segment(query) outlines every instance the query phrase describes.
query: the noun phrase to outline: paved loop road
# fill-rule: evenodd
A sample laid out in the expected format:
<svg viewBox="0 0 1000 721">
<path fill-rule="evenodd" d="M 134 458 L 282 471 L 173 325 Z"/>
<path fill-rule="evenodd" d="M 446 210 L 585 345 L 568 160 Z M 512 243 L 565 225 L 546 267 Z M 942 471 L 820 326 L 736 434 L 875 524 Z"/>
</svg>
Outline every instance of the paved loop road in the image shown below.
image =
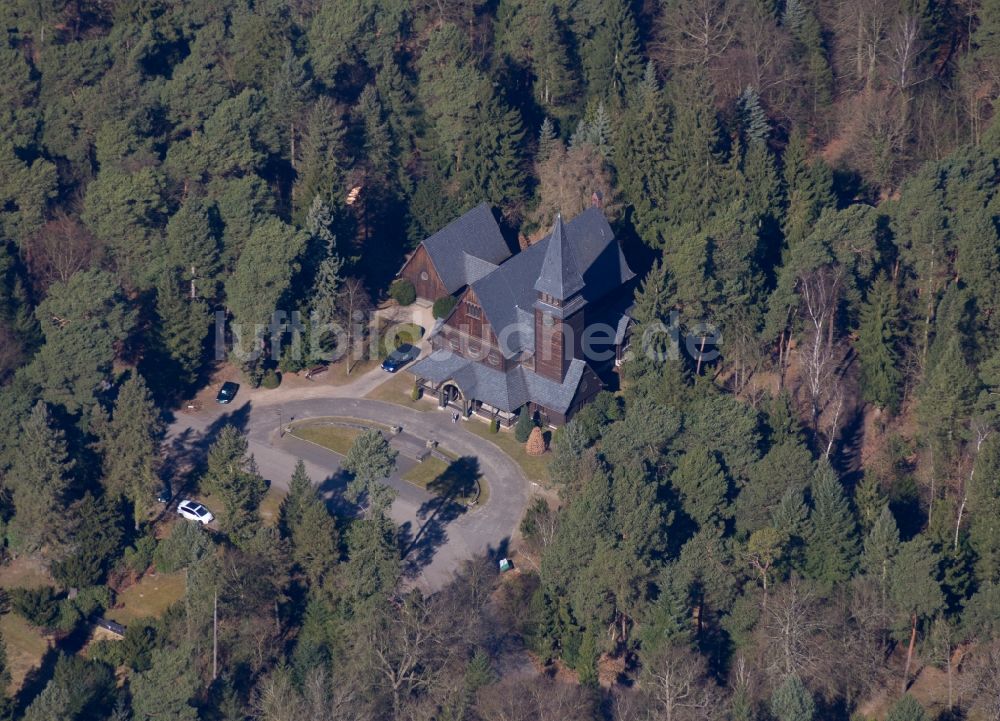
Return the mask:
<svg viewBox="0 0 1000 721">
<path fill-rule="evenodd" d="M 492 443 L 463 429 L 464 422 L 452 423 L 450 413 L 433 410 L 423 412 L 385 402 L 347 397 L 286 398 L 278 402 L 262 401 L 257 393 L 228 407 L 213 405 L 195 413 L 178 413 L 168 432 L 168 470 L 199 462 L 223 425 L 235 424 L 248 434 L 251 450 L 263 476 L 285 489 L 298 458 L 303 460 L 313 480 L 337 505 L 344 482 L 337 454 L 291 436 L 278 437 L 279 409 L 281 422 L 333 416 L 349 417 L 389 425 L 401 425 L 407 435 L 437 440 L 443 449 L 460 456 L 474 456 L 489 487 L 489 500 L 468 512 L 456 503 L 444 504 L 440 499 L 400 479 L 398 474 L 386 482 L 399 492 L 392 508 L 392 517 L 400 525 L 406 565 L 411 581 L 431 591 L 444 585 L 465 560 L 484 552 L 504 554 L 517 528 L 527 501 L 529 484 L 518 465 Z M 400 456 L 400 465 L 408 467 L 413 461 Z"/>
</svg>

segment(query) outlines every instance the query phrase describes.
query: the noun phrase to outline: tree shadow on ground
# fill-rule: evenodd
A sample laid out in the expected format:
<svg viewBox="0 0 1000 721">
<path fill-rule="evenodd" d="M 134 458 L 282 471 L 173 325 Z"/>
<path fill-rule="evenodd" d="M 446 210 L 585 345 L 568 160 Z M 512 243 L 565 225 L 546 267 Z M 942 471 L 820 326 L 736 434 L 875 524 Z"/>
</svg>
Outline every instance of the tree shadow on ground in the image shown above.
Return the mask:
<svg viewBox="0 0 1000 721">
<path fill-rule="evenodd" d="M 400 535 L 405 576 L 413 578 L 431 562 L 437 549 L 448 540 L 446 526 L 467 511 L 464 499 L 476 496 L 480 474 L 478 458 L 466 456 L 453 461 L 443 473 L 429 483 L 427 489 L 435 496 L 422 504 L 417 512 L 417 518 L 422 524 L 414 537 L 409 539 L 409 529 Z"/>
<path fill-rule="evenodd" d="M 234 426 L 241 432 L 246 432 L 252 407 L 251 402 L 215 419 L 203 432 L 188 428 L 170 440 L 165 446 L 164 460 L 160 474 L 163 480 L 170 483 L 176 496 L 187 487 L 192 477 L 200 473 L 205 466 L 209 450 L 216 441 L 223 428 L 230 425 Z"/>
<path fill-rule="evenodd" d="M 347 487 L 354 477 L 345 470 L 340 469 L 316 485 L 316 490 L 321 499 L 326 503 L 327 507 L 334 516 L 346 518 L 354 518 L 360 515 L 362 505 L 366 499 L 362 497 L 356 502 L 352 502 L 347 496 Z"/>
</svg>

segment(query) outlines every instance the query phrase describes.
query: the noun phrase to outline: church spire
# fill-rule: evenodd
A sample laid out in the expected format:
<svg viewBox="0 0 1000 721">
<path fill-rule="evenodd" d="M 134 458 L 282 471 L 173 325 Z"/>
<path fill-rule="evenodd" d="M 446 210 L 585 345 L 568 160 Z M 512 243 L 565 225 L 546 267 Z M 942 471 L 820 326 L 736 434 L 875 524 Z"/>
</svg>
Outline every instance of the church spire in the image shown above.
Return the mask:
<svg viewBox="0 0 1000 721">
<path fill-rule="evenodd" d="M 564 229 L 561 214 L 557 214 L 539 276 L 534 286 L 535 290 L 562 302 L 567 300 L 584 289 L 584 281 L 578 269 Z"/>
</svg>

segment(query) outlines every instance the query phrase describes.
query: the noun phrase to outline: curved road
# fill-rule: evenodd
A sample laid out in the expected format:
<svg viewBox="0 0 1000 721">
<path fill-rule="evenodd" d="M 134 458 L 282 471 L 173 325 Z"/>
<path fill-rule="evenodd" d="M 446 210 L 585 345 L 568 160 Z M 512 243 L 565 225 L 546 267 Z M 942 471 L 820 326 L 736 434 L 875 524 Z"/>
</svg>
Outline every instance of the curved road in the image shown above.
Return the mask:
<svg viewBox="0 0 1000 721">
<path fill-rule="evenodd" d="M 312 478 L 333 504 L 344 503 L 340 493 L 344 485 L 337 454 L 289 435 L 278 437 L 279 411 L 281 423 L 331 416 L 349 417 L 389 425 L 402 425 L 405 436 L 437 440 L 442 448 L 456 455 L 478 458 L 479 470 L 490 488 L 487 502 L 468 511 L 457 504 L 442 504 L 441 500 L 395 476 L 387 481 L 399 492 L 391 512 L 394 520 L 400 525 L 406 565 L 412 581 L 429 590 L 442 587 L 465 560 L 482 553 L 505 555 L 527 503 L 529 484 L 518 465 L 493 444 L 453 423 L 450 414 L 433 410 L 423 412 L 381 401 L 345 397 L 348 386 L 319 392 L 262 395 L 252 392 L 242 403 L 226 406 L 215 405 L 193 413 L 178 413 L 168 432 L 168 472 L 178 472 L 198 464 L 222 427 L 234 423 L 248 434 L 250 447 L 262 475 L 280 487 L 286 487 L 297 460 L 303 459 Z M 364 387 L 382 381 L 387 375 L 366 374 L 358 380 Z M 400 454 L 400 465 L 413 465 L 404 455 Z"/>
</svg>

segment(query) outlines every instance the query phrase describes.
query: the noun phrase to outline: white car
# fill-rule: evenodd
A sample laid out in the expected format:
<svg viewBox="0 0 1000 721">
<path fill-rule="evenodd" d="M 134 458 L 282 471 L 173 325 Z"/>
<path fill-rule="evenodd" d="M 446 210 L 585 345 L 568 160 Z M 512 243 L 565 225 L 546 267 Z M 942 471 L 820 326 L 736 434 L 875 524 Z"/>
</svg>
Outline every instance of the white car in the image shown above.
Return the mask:
<svg viewBox="0 0 1000 721">
<path fill-rule="evenodd" d="M 210 523 L 214 520 L 214 515 L 204 506 L 196 501 L 188 500 L 183 500 L 178 504 L 177 513 L 186 519 L 193 521 L 199 522 L 206 525 Z"/>
</svg>

